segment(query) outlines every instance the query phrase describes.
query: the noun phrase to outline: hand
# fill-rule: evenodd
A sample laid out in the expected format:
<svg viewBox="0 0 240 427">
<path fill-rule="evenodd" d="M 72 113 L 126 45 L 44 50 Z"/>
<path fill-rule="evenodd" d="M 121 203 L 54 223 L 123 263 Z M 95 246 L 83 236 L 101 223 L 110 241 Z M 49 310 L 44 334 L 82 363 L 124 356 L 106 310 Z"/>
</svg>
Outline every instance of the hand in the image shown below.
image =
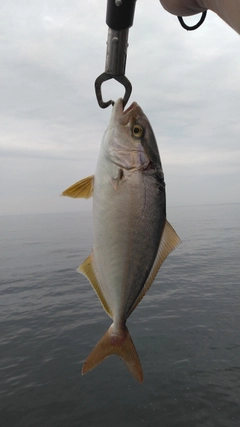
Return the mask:
<svg viewBox="0 0 240 427">
<path fill-rule="evenodd" d="M 206 8 L 201 6 L 197 0 L 160 0 L 161 3 L 164 8 L 169 12 L 175 15 L 180 16 L 187 16 L 197 14 L 202 12 L 206 10 Z"/>
<path fill-rule="evenodd" d="M 208 9 L 214 12 L 233 28 L 236 31 L 240 34 L 240 0 L 160 0 L 163 7 L 169 12 L 175 15 L 180 16 L 187 16 L 192 15 L 203 12 Z"/>
</svg>

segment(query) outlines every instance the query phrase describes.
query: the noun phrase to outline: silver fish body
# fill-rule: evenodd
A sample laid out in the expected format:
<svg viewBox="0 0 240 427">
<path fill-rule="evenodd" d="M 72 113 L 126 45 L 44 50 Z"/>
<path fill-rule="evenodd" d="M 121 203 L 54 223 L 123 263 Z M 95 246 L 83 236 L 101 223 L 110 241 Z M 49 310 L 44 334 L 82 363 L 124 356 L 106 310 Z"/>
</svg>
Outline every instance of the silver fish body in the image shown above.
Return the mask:
<svg viewBox="0 0 240 427">
<path fill-rule="evenodd" d="M 80 181 L 69 188 L 62 194 L 72 197 L 89 197 L 93 194 L 93 234 L 94 240 L 92 253 L 78 269 L 88 278 L 94 288 L 107 312 L 113 320 L 112 325 L 89 355 L 83 367 L 83 373 L 92 369 L 110 354 L 116 354 L 121 357 L 130 371 L 140 383 L 143 379 L 142 368 L 135 348 L 125 323 L 128 317 L 138 304 L 151 285 L 162 263 L 167 256 L 181 241 L 166 219 L 166 202 L 164 177 L 156 140 L 149 121 L 137 103 L 133 103 L 125 112 L 121 98 L 114 105 L 109 125 L 104 135 L 97 164 L 95 175 Z"/>
<path fill-rule="evenodd" d="M 122 104 L 119 99 L 114 107 L 110 123 L 103 140 L 94 180 L 93 210 L 94 232 L 94 244 L 93 249 L 95 264 L 106 300 L 112 311 L 115 326 L 124 324 L 136 299 L 143 288 L 156 257 L 166 217 L 165 187 L 162 169 L 159 156 L 155 156 L 158 162 L 154 162 L 145 154 L 142 142 L 143 138 L 151 139 L 151 144 L 157 153 L 157 148 L 154 136 L 149 126 L 146 130 L 147 122 L 138 104 L 133 104 L 127 112 L 122 112 Z M 132 126 L 137 123 L 145 130 L 145 135 L 140 138 L 132 137 Z"/>
</svg>

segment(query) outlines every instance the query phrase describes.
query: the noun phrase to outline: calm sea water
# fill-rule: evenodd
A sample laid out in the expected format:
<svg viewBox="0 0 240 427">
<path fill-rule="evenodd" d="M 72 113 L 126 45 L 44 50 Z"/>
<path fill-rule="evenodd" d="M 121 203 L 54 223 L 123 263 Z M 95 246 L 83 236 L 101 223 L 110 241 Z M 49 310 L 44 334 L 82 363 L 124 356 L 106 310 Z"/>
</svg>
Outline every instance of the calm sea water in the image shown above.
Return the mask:
<svg viewBox="0 0 240 427">
<path fill-rule="evenodd" d="M 144 384 L 140 385 L 133 379 L 117 356 L 109 358 L 93 371 L 82 377 L 81 372 L 82 363 L 93 347 L 112 322 L 105 313 L 87 280 L 76 272 L 76 267 L 90 254 L 92 243 L 91 214 L 79 213 L 0 217 L 0 320 L 0 427 L 77 427 L 114 426 L 133 427 L 138 426 L 157 427 L 240 427 L 240 204 L 197 207 L 168 208 L 168 218 L 182 239 L 183 244 L 168 257 L 148 293 L 128 320 L 128 326 L 142 363 L 144 374 Z"/>
</svg>

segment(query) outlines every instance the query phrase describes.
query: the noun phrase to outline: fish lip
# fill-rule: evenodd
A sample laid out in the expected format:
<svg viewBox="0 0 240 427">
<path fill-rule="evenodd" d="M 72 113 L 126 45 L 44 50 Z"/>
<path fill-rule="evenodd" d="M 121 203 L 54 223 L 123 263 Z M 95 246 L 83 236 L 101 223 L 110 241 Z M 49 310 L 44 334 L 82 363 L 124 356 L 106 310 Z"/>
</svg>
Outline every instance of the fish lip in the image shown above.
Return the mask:
<svg viewBox="0 0 240 427">
<path fill-rule="evenodd" d="M 135 102 L 133 102 L 124 112 L 123 110 L 123 114 L 127 114 L 137 107 L 139 105 Z"/>
<path fill-rule="evenodd" d="M 115 114 L 127 115 L 129 113 L 137 107 L 139 105 L 135 102 L 133 102 L 125 111 L 124 109 L 123 100 L 124 99 L 120 98 L 114 103 L 114 107 L 113 107 Z"/>
<path fill-rule="evenodd" d="M 123 125 L 126 125 L 131 122 L 133 117 L 136 115 L 135 113 L 139 107 L 137 103 L 135 102 L 134 102 L 124 111 L 123 99 L 121 98 L 119 98 L 115 103 L 113 109 L 113 118 L 118 120 L 119 123 Z"/>
</svg>

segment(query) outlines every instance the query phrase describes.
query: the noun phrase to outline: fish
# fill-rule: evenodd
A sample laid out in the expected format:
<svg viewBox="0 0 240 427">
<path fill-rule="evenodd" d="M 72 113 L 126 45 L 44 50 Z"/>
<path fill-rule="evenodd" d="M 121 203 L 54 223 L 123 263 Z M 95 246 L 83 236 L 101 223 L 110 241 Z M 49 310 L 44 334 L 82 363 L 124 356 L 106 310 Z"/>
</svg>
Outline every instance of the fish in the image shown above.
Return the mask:
<svg viewBox="0 0 240 427">
<path fill-rule="evenodd" d="M 112 318 L 112 324 L 90 353 L 83 365 L 82 374 L 89 372 L 110 355 L 116 355 L 121 358 L 132 375 L 138 382 L 143 383 L 143 371 L 139 357 L 127 327 L 126 322 L 152 284 L 163 262 L 169 254 L 180 242 L 180 238 L 167 220 L 166 215 L 166 200 L 164 176 L 157 144 L 150 122 L 138 104 L 134 102 L 124 111 L 123 101 L 120 97 L 114 104 L 108 126 L 103 136 L 95 173 L 79 181 L 64 191 L 61 195 L 76 198 L 93 198 L 93 251 L 79 267 L 77 271 L 85 275 L 94 289 L 108 315 Z"/>
</svg>

